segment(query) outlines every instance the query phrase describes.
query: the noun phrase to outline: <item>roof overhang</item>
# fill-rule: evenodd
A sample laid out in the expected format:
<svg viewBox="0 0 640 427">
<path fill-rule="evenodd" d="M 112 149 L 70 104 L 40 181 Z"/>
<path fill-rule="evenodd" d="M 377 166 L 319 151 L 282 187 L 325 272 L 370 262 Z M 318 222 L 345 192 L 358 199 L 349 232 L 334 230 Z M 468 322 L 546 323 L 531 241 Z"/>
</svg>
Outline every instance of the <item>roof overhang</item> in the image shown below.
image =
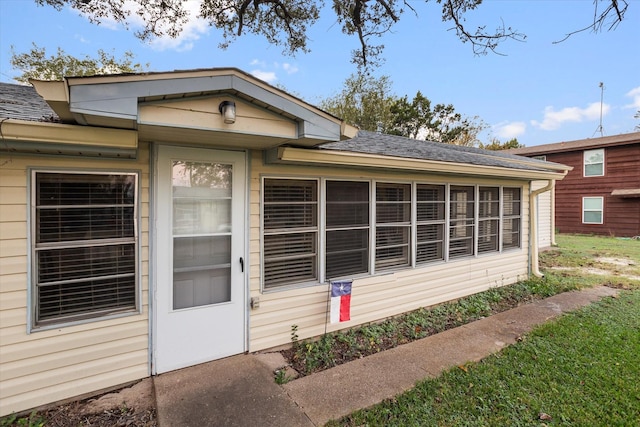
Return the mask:
<svg viewBox="0 0 640 427">
<path fill-rule="evenodd" d="M 184 137 L 198 139 L 211 139 L 211 130 L 188 127 L 165 126 L 161 123 L 142 123 L 140 115 L 141 105 L 225 96 L 233 98 L 254 108 L 262 109 L 296 124 L 296 133 L 293 138 L 273 138 L 265 148 L 285 143 L 302 146 L 314 146 L 329 142 L 339 141 L 354 136 L 357 130 L 335 117 L 248 74 L 233 68 L 136 74 L 110 75 L 83 77 L 69 77 L 57 82 L 31 81 L 39 94 L 44 98 L 63 121 L 92 126 L 108 127 L 133 130 L 138 129 L 140 140 L 157 140 L 158 136 L 181 129 L 181 142 L 186 142 Z M 232 126 L 221 126 L 222 130 L 233 137 L 236 144 L 246 145 L 262 136 L 257 128 L 253 134 L 242 130 L 238 131 Z M 216 111 L 211 119 L 223 123 L 221 115 Z"/>
<path fill-rule="evenodd" d="M 568 171 L 567 167 L 550 170 L 532 170 L 439 161 L 390 156 L 343 151 L 337 151 L 325 149 L 317 150 L 289 147 L 279 147 L 267 151 L 266 158 L 267 163 L 284 164 L 300 164 L 318 166 L 338 166 L 343 167 L 391 170 L 418 173 L 431 173 L 485 177 L 489 176 L 494 177 L 527 180 L 549 179 L 562 180 Z"/>
<path fill-rule="evenodd" d="M 137 154 L 138 142 L 137 131 L 102 128 L 93 128 L 55 123 L 37 122 L 8 119 L 0 122 L 0 127 L 2 138 L 3 151 L 18 153 L 70 155 L 81 155 L 120 158 L 135 158 Z"/>
<path fill-rule="evenodd" d="M 611 196 L 614 196 L 624 198 L 640 198 L 640 188 L 636 188 L 632 189 L 615 189 L 611 192 Z"/>
</svg>

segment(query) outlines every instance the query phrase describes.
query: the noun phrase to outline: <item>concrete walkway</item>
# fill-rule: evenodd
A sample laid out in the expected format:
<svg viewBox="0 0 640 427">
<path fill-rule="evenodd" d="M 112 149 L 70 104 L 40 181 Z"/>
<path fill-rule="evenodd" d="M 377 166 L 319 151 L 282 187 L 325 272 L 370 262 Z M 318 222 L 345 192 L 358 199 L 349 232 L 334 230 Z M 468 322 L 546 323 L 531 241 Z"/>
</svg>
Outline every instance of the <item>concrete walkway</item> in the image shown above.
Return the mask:
<svg viewBox="0 0 640 427">
<path fill-rule="evenodd" d="M 277 426 L 281 427 L 320 426 L 331 420 L 372 405 L 412 388 L 417 381 L 437 376 L 446 369 L 472 361 L 477 361 L 511 344 L 534 327 L 565 312 L 571 311 L 607 296 L 614 296 L 618 291 L 607 287 L 596 287 L 577 292 L 565 293 L 523 306 L 383 352 L 280 385 L 275 384 L 273 371 L 285 364 L 280 353 L 253 354 L 236 356 L 160 375 L 154 379 L 159 427 L 216 426 Z"/>
</svg>

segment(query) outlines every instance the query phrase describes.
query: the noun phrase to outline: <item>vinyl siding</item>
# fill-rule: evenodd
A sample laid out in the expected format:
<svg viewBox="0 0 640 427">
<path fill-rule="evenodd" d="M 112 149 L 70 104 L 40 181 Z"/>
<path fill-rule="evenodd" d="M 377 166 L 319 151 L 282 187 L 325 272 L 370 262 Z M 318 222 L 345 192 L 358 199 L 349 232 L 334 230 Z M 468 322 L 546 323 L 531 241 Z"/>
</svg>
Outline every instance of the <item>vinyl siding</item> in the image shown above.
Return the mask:
<svg viewBox="0 0 640 427">
<path fill-rule="evenodd" d="M 552 244 L 553 238 L 552 217 L 552 209 L 551 194 L 553 190 L 539 194 L 537 197 L 537 208 L 538 242 L 539 248 L 549 248 Z M 534 181 L 532 185 L 532 190 L 537 190 L 544 187 L 548 184 L 548 181 Z"/>
<path fill-rule="evenodd" d="M 527 239 L 528 221 L 528 186 L 526 181 L 496 180 L 422 174 L 390 173 L 349 169 L 337 169 L 279 165 L 263 165 L 261 153 L 253 152 L 251 158 L 250 203 L 250 297 L 260 297 L 260 307 L 250 311 L 250 351 L 257 351 L 289 343 L 292 325 L 297 325 L 299 338 L 313 337 L 331 331 L 376 321 L 422 307 L 437 304 L 494 287 L 511 284 L 526 277 L 528 273 Z M 328 323 L 328 285 L 320 284 L 286 290 L 281 290 L 262 293 L 260 286 L 260 201 L 261 179 L 263 175 L 277 177 L 318 177 L 342 179 L 373 179 L 394 181 L 490 185 L 522 186 L 522 244 L 520 249 L 507 250 L 502 253 L 488 254 L 432 264 L 427 266 L 390 271 L 354 280 L 351 303 L 351 321 L 333 325 Z"/>
<path fill-rule="evenodd" d="M 149 169 L 148 146 L 142 143 L 137 160 L 117 160 L 45 156 L 37 157 L 14 155 L 8 158 L 3 155 L 0 170 L 0 397 L 0 416 L 140 379 L 149 375 L 148 320 L 148 288 L 149 268 L 148 257 Z M 140 249 L 140 283 L 141 313 L 28 333 L 28 230 L 27 213 L 30 190 L 27 186 L 28 168 L 83 170 L 116 170 L 139 171 Z"/>
</svg>

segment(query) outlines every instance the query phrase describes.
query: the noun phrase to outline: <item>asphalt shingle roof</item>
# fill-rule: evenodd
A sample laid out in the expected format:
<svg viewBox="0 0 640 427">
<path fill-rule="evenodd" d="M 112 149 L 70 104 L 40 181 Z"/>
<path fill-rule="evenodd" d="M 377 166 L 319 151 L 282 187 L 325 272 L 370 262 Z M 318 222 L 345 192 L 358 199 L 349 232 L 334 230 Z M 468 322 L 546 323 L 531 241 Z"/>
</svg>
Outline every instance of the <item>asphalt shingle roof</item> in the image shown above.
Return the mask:
<svg viewBox="0 0 640 427">
<path fill-rule="evenodd" d="M 45 101 L 36 91 L 32 86 L 21 85 L 5 83 L 0 83 L 0 119 L 16 119 L 30 121 L 57 121 L 57 116 Z"/>
<path fill-rule="evenodd" d="M 470 147 L 427 141 L 416 140 L 400 136 L 389 135 L 366 131 L 359 131 L 357 136 L 349 140 L 325 144 L 319 147 L 323 149 L 345 151 L 417 159 L 449 162 L 527 170 L 548 170 L 543 164 L 549 166 L 548 162 L 540 161 L 498 151 L 491 151 Z M 529 164 L 521 164 L 524 159 Z M 534 166 L 539 162 L 541 167 Z"/>
</svg>

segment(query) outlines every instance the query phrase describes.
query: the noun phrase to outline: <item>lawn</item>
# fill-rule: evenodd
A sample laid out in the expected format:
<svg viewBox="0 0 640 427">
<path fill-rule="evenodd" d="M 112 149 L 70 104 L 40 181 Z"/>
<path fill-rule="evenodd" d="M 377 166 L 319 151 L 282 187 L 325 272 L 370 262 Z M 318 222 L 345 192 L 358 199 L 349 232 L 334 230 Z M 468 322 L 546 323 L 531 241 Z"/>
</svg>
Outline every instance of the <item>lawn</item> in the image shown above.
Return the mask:
<svg viewBox="0 0 640 427">
<path fill-rule="evenodd" d="M 521 426 L 560 425 L 619 426 L 640 425 L 640 364 L 637 359 L 640 351 L 640 241 L 584 236 L 558 236 L 559 250 L 542 253 L 542 263 L 546 273 L 544 281 L 551 283 L 573 283 L 578 287 L 602 284 L 623 288 L 618 298 L 608 298 L 535 329 L 524 340 L 480 362 L 452 369 L 435 379 L 423 381 L 410 391 L 366 410 L 356 412 L 339 421 L 329 422 L 329 426 Z"/>
</svg>

